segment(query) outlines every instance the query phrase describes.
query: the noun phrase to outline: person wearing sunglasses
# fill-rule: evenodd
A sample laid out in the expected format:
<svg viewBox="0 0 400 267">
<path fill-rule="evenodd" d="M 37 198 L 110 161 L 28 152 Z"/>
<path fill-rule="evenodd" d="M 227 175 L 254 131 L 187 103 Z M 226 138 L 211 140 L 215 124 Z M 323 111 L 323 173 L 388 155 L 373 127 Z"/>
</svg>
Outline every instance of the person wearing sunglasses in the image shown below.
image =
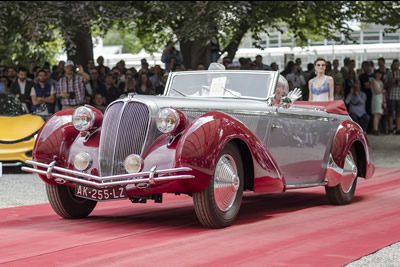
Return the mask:
<svg viewBox="0 0 400 267">
<path fill-rule="evenodd" d="M 314 68 L 316 72 L 316 77 L 309 81 L 309 101 L 330 101 L 334 100 L 334 86 L 333 77 L 325 75 L 326 65 L 326 61 L 322 58 L 318 58 L 314 64 Z"/>
</svg>

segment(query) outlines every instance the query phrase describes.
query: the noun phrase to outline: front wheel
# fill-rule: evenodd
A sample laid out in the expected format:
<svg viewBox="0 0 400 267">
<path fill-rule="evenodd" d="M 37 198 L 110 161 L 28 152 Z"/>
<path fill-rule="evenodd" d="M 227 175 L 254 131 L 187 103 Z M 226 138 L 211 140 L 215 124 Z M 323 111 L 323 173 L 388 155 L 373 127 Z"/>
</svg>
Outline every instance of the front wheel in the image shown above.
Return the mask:
<svg viewBox="0 0 400 267">
<path fill-rule="evenodd" d="M 351 203 L 353 199 L 356 187 L 357 181 L 358 172 L 357 165 L 357 155 L 353 146 L 348 152 L 346 157 L 344 166 L 343 170 L 343 174 L 341 182 L 335 187 L 330 187 L 326 186 L 325 189 L 327 196 L 329 202 L 336 205 L 343 205 Z"/>
<path fill-rule="evenodd" d="M 208 186 L 202 191 L 193 194 L 194 207 L 198 218 L 203 226 L 210 228 L 223 228 L 231 225 L 235 219 L 239 211 L 242 199 L 243 191 L 244 176 L 243 165 L 240 153 L 237 147 L 232 143 L 228 143 L 224 148 L 219 156 L 213 176 Z"/>
<path fill-rule="evenodd" d="M 78 197 L 74 196 L 74 188 L 69 186 L 63 185 L 54 185 L 46 184 L 46 189 L 49 201 L 54 211 L 61 217 L 67 219 L 78 219 L 87 217 L 93 210 L 98 202 Z"/>
</svg>

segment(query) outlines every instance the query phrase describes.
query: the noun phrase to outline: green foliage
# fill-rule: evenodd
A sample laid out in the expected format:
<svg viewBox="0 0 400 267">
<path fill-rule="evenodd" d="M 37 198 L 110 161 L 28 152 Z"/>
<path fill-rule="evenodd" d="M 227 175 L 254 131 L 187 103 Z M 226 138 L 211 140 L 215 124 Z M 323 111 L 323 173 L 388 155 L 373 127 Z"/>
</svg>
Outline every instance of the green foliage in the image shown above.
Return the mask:
<svg viewBox="0 0 400 267">
<path fill-rule="evenodd" d="M 129 21 L 133 19 L 137 12 L 133 6 L 133 2 L 119 1 L 49 1 L 5 1 L 0 3 L 0 41 L 0 54 L 4 55 L 3 62 L 9 64 L 13 63 L 20 64 L 24 64 L 32 58 L 38 59 L 42 62 L 55 60 L 56 52 L 61 46 L 71 55 L 83 44 L 76 40 L 76 35 L 86 29 L 89 36 L 91 35 L 90 29 L 92 25 L 96 25 L 100 32 L 104 34 L 112 25 L 115 20 Z"/>
<path fill-rule="evenodd" d="M 103 45 L 123 45 L 122 53 L 130 53 L 135 54 L 139 53 L 142 48 L 142 46 L 139 40 L 133 31 L 126 27 L 122 27 L 116 24 L 109 29 L 104 37 L 103 41 Z M 97 30 L 95 35 L 94 33 L 93 36 L 102 36 L 99 34 Z"/>
<path fill-rule="evenodd" d="M 335 34 L 340 33 L 348 35 L 352 32 L 346 21 L 357 20 L 363 23 L 376 23 L 390 26 L 389 30 L 400 29 L 399 2 L 395 1 L 14 1 L 0 2 L 0 50 L 4 64 L 13 62 L 23 64 L 33 57 L 43 61 L 50 61 L 54 59 L 56 50 L 61 46 L 71 55 L 84 44 L 77 37 L 78 33 L 105 37 L 105 43 L 112 44 L 118 42 L 123 42 L 124 52 L 135 53 L 143 47 L 149 52 L 161 51 L 168 40 L 184 43 L 195 43 L 206 48 L 213 39 L 217 39 L 221 50 L 233 57 L 242 39 L 250 31 L 254 40 L 260 40 L 260 33 L 278 30 L 285 34 L 296 36 L 296 45 L 305 45 L 308 39 L 335 39 Z"/>
<path fill-rule="evenodd" d="M 348 36 L 350 29 L 345 22 L 357 17 L 359 4 L 355 2 L 347 1 L 216 1 L 185 1 L 181 2 L 171 1 L 148 1 L 142 3 L 137 7 L 143 14 L 136 19 L 137 25 L 137 36 L 151 48 L 165 44 L 166 40 L 173 39 L 183 42 L 196 40 L 206 45 L 213 37 L 217 37 L 220 45 L 224 50 L 233 45 L 237 47 L 246 32 L 251 32 L 253 40 L 260 40 L 260 33 L 277 30 L 287 34 L 292 34 L 298 39 L 297 43 L 304 45 L 309 38 L 315 39 L 334 38 L 334 33 L 343 33 Z"/>
<path fill-rule="evenodd" d="M 390 26 L 384 30 L 388 32 L 393 32 L 400 29 L 400 3 L 397 1 L 359 1 L 357 6 L 358 10 L 357 17 L 358 21 L 365 23 L 372 23 Z"/>
</svg>

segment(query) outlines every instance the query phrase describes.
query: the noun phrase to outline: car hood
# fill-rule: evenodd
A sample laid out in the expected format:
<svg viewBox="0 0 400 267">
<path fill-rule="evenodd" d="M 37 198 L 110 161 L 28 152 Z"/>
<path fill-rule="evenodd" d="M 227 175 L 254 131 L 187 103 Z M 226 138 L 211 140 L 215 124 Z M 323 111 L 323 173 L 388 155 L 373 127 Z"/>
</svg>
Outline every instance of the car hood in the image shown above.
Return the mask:
<svg viewBox="0 0 400 267">
<path fill-rule="evenodd" d="M 137 95 L 133 98 L 148 104 L 153 103 L 160 109 L 162 108 L 169 107 L 186 110 L 196 110 L 211 111 L 215 110 L 222 111 L 246 111 L 250 112 L 261 111 L 266 111 L 268 108 L 267 102 L 260 100 L 227 98 L 197 97 L 181 97 L 159 96 L 155 96 Z"/>
<path fill-rule="evenodd" d="M 6 142 L 19 140 L 29 138 L 34 134 L 41 128 L 44 123 L 43 119 L 38 116 L 30 114 L 27 114 L 19 116 L 0 116 L 0 141 Z"/>
</svg>

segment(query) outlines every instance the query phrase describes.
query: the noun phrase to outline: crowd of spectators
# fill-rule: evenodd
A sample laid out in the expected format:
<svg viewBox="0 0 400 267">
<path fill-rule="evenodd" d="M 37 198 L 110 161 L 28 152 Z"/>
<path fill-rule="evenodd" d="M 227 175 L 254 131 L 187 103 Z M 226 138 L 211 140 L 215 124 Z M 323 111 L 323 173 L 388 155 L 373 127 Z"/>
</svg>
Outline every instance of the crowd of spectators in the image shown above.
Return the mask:
<svg viewBox="0 0 400 267">
<path fill-rule="evenodd" d="M 141 66 L 139 70 L 133 67 L 126 68 L 124 60 L 119 61 L 114 67 L 105 66 L 103 56 L 98 57 L 95 64 L 94 60 L 89 60 L 86 65 L 77 66 L 71 61 L 61 61 L 51 68 L 47 62 L 41 68 L 34 59 L 27 68 L 0 65 L 0 91 L 11 92 L 25 104 L 28 110 L 42 116 L 46 119 L 53 113 L 63 109 L 76 108 L 85 104 L 91 104 L 103 112 L 108 104 L 124 95 L 131 93 L 150 95 L 163 94 L 169 72 L 193 70 L 184 66 L 181 52 L 177 50 L 171 41 L 162 54 L 163 68 L 159 65 L 150 66 L 146 59 L 141 59 Z M 327 60 L 325 74 L 332 77 L 334 82 L 334 99 L 344 101 L 353 120 L 360 124 L 364 130 L 375 135 L 388 134 L 400 134 L 400 88 L 399 60 L 393 60 L 390 68 L 385 68 L 385 58 L 378 58 L 378 67 L 371 61 L 362 62 L 361 69 L 356 69 L 355 59 L 345 58 L 341 69 L 336 58 L 332 63 Z M 300 88 L 303 96 L 302 100 L 309 100 L 309 81 L 314 78 L 316 74 L 313 63 L 307 64 L 307 69 L 303 71 L 301 59 L 297 57 L 296 61 L 289 61 L 281 73 L 288 81 L 289 89 Z M 223 57 L 222 64 L 229 70 L 269 70 L 278 71 L 278 65 L 274 62 L 268 65 L 264 63 L 261 55 L 257 55 L 254 59 L 248 58 L 241 58 L 236 62 L 232 62 L 229 57 Z M 197 65 L 196 70 L 203 70 L 209 67 L 201 63 Z"/>
<path fill-rule="evenodd" d="M 371 133 L 375 135 L 390 134 L 400 134 L 400 83 L 399 60 L 393 60 L 390 68 L 386 68 L 385 58 L 378 58 L 378 66 L 374 66 L 373 61 L 363 61 L 360 69 L 356 69 L 355 60 L 348 58 L 344 58 L 343 67 L 339 68 L 339 60 L 327 61 L 326 66 L 325 75 L 332 77 L 334 82 L 334 100 L 343 100 L 347 107 L 349 114 L 367 133 Z M 298 58 L 294 61 L 290 61 L 281 73 L 288 80 L 290 90 L 297 88 L 301 88 L 303 93 L 303 99 L 308 100 L 309 89 L 308 87 L 309 81 L 315 77 L 314 63 L 309 63 L 306 70 L 302 70 L 301 65 L 301 59 Z"/>
</svg>

